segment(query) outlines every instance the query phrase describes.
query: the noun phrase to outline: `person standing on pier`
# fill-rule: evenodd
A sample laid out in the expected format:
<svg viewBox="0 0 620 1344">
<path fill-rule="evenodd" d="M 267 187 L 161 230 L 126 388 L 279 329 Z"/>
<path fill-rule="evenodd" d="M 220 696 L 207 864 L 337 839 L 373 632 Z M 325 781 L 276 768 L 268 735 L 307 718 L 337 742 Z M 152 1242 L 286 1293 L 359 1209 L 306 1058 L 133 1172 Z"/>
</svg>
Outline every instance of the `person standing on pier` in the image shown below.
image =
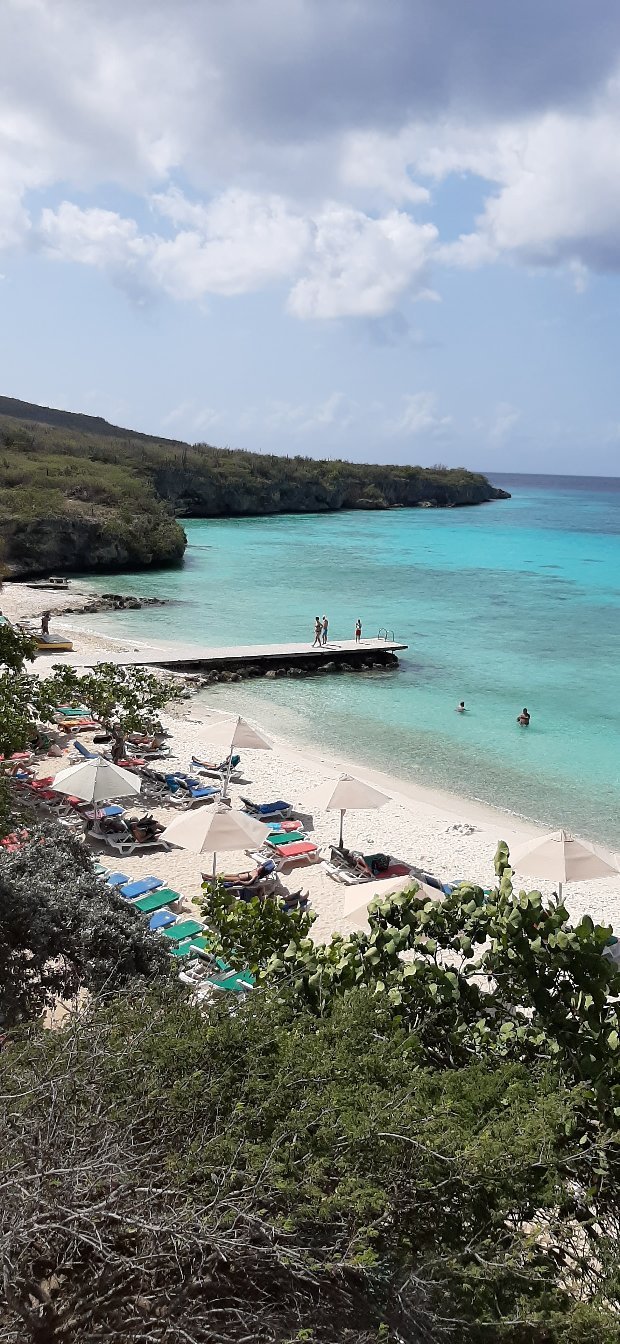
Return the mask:
<svg viewBox="0 0 620 1344">
<path fill-rule="evenodd" d="M 356 622 L 355 631 L 355 643 L 360 642 L 362 634 L 362 624 L 361 619 L 358 618 Z"/>
<path fill-rule="evenodd" d="M 327 616 L 324 613 L 322 620 L 322 644 L 326 646 L 328 639 L 328 626 L 329 624 Z"/>
<path fill-rule="evenodd" d="M 314 641 L 312 647 L 317 646 L 315 645 L 321 646 L 321 642 L 322 626 L 320 617 L 316 615 L 315 620 L 315 636 Z"/>
</svg>

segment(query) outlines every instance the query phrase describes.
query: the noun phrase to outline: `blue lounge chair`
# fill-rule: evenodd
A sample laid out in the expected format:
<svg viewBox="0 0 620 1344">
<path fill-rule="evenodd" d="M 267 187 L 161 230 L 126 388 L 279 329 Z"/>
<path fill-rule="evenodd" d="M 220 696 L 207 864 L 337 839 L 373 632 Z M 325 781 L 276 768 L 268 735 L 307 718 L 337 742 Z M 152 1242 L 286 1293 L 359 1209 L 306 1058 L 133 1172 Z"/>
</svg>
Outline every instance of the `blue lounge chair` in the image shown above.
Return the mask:
<svg viewBox="0 0 620 1344">
<path fill-rule="evenodd" d="M 152 876 L 148 876 L 143 879 L 134 881 L 120 887 L 120 894 L 127 899 L 132 900 L 151 893 L 163 886 L 163 880 Z"/>
<path fill-rule="evenodd" d="M 73 743 L 73 749 L 81 756 L 85 759 L 96 759 L 99 757 L 100 753 L 89 751 L 77 738 Z"/>
<path fill-rule="evenodd" d="M 242 797 L 240 801 L 246 811 L 259 820 L 271 821 L 277 818 L 289 818 L 293 810 L 293 805 L 283 800 L 279 800 L 269 803 L 257 804 L 246 798 Z"/>
<path fill-rule="evenodd" d="M 119 872 L 115 872 L 108 875 L 106 879 L 106 884 L 112 887 L 118 888 L 128 883 L 129 879 L 127 875 Z"/>
<path fill-rule="evenodd" d="M 167 910 L 162 910 L 154 913 L 149 922 L 149 930 L 155 931 L 167 928 L 176 922 L 177 917 Z"/>
</svg>

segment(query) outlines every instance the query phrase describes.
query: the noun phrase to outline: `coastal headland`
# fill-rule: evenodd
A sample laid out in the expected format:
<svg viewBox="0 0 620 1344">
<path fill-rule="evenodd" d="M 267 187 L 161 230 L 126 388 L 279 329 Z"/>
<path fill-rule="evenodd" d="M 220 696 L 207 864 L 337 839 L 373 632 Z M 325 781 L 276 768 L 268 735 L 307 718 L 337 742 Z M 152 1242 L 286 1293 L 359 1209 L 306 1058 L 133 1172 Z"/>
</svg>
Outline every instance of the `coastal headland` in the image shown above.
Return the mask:
<svg viewBox="0 0 620 1344">
<path fill-rule="evenodd" d="M 218 448 L 204 442 L 191 445 L 114 426 L 102 419 L 0 397 L 0 521 L 4 563 L 10 576 L 101 572 L 179 564 L 187 544 L 181 518 L 210 518 L 402 508 L 453 508 L 480 504 L 509 497 L 481 474 L 458 468 L 382 465 L 282 456 Z"/>
</svg>

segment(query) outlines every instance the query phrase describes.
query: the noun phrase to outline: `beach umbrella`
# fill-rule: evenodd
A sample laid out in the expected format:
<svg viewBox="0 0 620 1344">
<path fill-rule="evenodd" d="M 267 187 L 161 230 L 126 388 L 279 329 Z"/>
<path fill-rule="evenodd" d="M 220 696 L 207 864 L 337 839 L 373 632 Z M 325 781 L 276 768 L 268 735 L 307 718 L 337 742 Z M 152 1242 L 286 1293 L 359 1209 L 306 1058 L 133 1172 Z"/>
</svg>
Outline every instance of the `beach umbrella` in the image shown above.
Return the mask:
<svg viewBox="0 0 620 1344">
<path fill-rule="evenodd" d="M 326 810 L 339 810 L 341 814 L 340 825 L 339 848 L 343 843 L 343 824 L 345 812 L 349 810 L 372 810 L 381 808 L 391 800 L 389 796 L 375 789 L 370 785 L 347 774 L 342 774 L 337 781 L 329 780 L 312 793 L 310 800 L 311 805 Z"/>
<path fill-rule="evenodd" d="M 230 779 L 232 754 L 235 749 L 266 750 L 271 750 L 271 743 L 246 720 L 240 716 L 235 717 L 222 715 L 219 720 L 212 720 L 208 725 L 208 737 L 210 742 L 221 747 L 228 747 L 228 765 L 222 795 L 223 799 L 227 797 L 228 787 Z"/>
<path fill-rule="evenodd" d="M 420 889 L 422 894 L 433 900 L 440 900 L 444 896 L 441 891 L 422 882 L 413 875 L 409 875 L 391 879 L 363 882 L 353 885 L 347 889 L 345 896 L 343 915 L 350 922 L 361 917 L 365 920 L 368 906 L 374 899 L 386 899 L 391 896 L 410 889 L 415 884 Z"/>
<path fill-rule="evenodd" d="M 249 844 L 258 845 L 263 844 L 267 833 L 265 825 L 256 821 L 245 813 L 233 811 L 227 806 L 219 805 L 215 808 L 206 805 L 191 812 L 178 817 L 164 830 L 161 839 L 197 854 L 213 852 L 213 880 L 216 876 L 217 853 L 246 849 Z"/>
<path fill-rule="evenodd" d="M 548 880 L 558 885 L 558 895 L 562 898 L 562 888 L 565 883 L 600 879 L 619 874 L 618 862 L 612 854 L 586 841 L 579 840 L 563 830 L 530 841 L 510 857 L 513 869 L 530 877 Z"/>
<path fill-rule="evenodd" d="M 140 793 L 142 780 L 134 774 L 104 759 L 99 755 L 62 771 L 56 775 L 52 786 L 55 791 L 77 797 L 94 804 L 107 800 L 126 797 Z"/>
</svg>

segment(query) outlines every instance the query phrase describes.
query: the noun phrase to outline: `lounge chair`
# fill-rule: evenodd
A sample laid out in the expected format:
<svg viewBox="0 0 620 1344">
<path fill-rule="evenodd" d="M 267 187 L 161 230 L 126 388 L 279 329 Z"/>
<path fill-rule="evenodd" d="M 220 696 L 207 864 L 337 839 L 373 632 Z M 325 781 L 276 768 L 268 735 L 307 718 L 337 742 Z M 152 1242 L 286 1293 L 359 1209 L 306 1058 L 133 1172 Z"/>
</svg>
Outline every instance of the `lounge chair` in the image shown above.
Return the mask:
<svg viewBox="0 0 620 1344">
<path fill-rule="evenodd" d="M 164 777 L 166 786 L 168 791 L 165 801 L 175 806 L 183 808 L 190 808 L 196 803 L 201 803 L 214 800 L 220 793 L 220 789 L 214 786 L 204 786 L 193 777 L 178 772 Z"/>
<path fill-rule="evenodd" d="M 195 938 L 191 938 L 177 945 L 173 943 L 169 948 L 170 955 L 180 959 L 195 959 L 209 956 L 211 952 L 211 942 L 208 935 L 201 935 Z M 163 930 L 164 935 L 168 933 L 168 930 Z"/>
<path fill-rule="evenodd" d="M 163 880 L 153 876 L 146 876 L 148 877 L 131 882 L 120 887 L 120 893 L 124 898 L 132 901 L 139 897 L 148 895 L 163 886 Z"/>
<path fill-rule="evenodd" d="M 139 897 L 133 901 L 134 908 L 139 910 L 142 914 L 151 914 L 164 908 L 170 905 L 176 905 L 181 899 L 180 894 L 170 888 L 164 887 Z"/>
<path fill-rule="evenodd" d="M 95 821 L 101 818 L 119 817 L 124 815 L 125 810 L 120 804 L 107 804 L 100 808 L 85 812 L 81 815 L 88 821 Z M 75 806 L 84 805 L 83 800 L 75 799 L 69 796 L 66 801 Z"/>
<path fill-rule="evenodd" d="M 293 832 L 268 832 L 266 839 L 266 843 L 278 848 L 294 843 L 304 841 L 307 839 L 306 833 L 299 829 Z"/>
<path fill-rule="evenodd" d="M 225 776 L 227 772 L 230 759 L 230 780 L 233 781 L 239 778 L 241 773 L 238 768 L 241 759 L 239 755 L 233 754 L 231 758 L 226 758 L 218 764 L 214 762 L 208 762 L 192 756 L 191 766 L 198 769 L 199 773 L 212 777 L 218 777 Z"/>
<path fill-rule="evenodd" d="M 191 918 L 179 921 L 173 927 L 162 930 L 162 935 L 176 943 L 181 943 L 187 941 L 200 934 L 204 928 L 203 923 Z"/>
<path fill-rule="evenodd" d="M 257 804 L 242 796 L 240 800 L 245 810 L 258 820 L 271 821 L 280 818 L 289 818 L 293 810 L 293 805 L 281 800 L 277 800 L 271 803 Z"/>
<path fill-rule="evenodd" d="M 107 885 L 111 887 L 118 888 L 126 884 L 129 880 L 128 876 L 119 872 L 113 872 L 107 876 L 105 880 Z"/>
<path fill-rule="evenodd" d="M 100 753 L 88 750 L 83 744 L 77 740 L 75 740 L 72 745 L 72 750 L 79 756 L 85 759 L 96 759 L 99 757 Z"/>
<path fill-rule="evenodd" d="M 162 910 L 155 913 L 149 921 L 149 931 L 159 931 L 169 927 L 176 922 L 177 916 L 166 910 Z"/>
<path fill-rule="evenodd" d="M 320 856 L 318 846 L 312 842 L 305 840 L 301 840 L 273 846 L 270 841 L 266 842 L 268 848 L 278 855 L 279 863 L 281 867 L 305 863 L 311 863 L 318 862 Z"/>
<path fill-rule="evenodd" d="M 154 828 L 148 839 L 142 840 L 136 839 L 131 828 L 131 823 L 141 826 L 145 826 L 140 818 L 111 819 L 119 824 L 119 830 L 106 829 L 106 820 L 97 821 L 88 827 L 87 833 L 88 837 L 102 842 L 121 856 L 129 856 L 135 852 L 141 852 L 148 849 L 157 848 L 170 849 L 169 843 L 161 839 L 161 832 L 163 828 L 157 823 L 152 823 Z"/>
</svg>

